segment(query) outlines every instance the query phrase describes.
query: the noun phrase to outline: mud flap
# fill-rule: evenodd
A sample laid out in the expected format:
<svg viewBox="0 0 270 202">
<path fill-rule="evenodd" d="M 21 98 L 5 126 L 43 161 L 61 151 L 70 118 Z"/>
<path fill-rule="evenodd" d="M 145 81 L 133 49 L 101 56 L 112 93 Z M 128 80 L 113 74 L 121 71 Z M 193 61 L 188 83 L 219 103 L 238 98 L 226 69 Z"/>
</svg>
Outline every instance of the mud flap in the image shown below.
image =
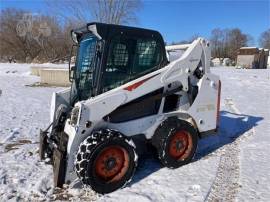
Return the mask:
<svg viewBox="0 0 270 202">
<path fill-rule="evenodd" d="M 66 162 L 66 154 L 57 149 L 54 149 L 53 156 L 53 164 L 54 182 L 54 186 L 62 188 L 65 181 Z"/>
</svg>

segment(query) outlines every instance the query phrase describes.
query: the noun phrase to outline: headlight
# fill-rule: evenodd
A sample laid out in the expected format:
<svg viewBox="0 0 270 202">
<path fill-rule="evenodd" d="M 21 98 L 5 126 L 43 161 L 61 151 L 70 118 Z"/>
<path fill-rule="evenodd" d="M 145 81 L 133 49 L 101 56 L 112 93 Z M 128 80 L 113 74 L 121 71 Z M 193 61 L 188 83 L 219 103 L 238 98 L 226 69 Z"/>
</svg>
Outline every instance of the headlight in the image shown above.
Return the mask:
<svg viewBox="0 0 270 202">
<path fill-rule="evenodd" d="M 72 125 L 76 125 L 78 121 L 79 113 L 80 109 L 77 105 L 77 107 L 74 107 L 71 112 L 71 117 L 70 124 Z"/>
</svg>

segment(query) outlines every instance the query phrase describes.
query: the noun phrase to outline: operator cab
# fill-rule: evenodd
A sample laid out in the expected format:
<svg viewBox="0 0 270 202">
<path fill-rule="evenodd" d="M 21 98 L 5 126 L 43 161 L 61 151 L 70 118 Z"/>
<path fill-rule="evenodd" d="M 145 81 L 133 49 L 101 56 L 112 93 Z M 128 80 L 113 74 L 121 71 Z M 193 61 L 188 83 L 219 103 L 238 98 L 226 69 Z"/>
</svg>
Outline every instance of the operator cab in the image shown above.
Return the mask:
<svg viewBox="0 0 270 202">
<path fill-rule="evenodd" d="M 89 23 L 84 27 L 77 29 L 71 31 L 73 41 L 77 47 L 75 67 L 70 67 L 70 79 L 72 82 L 72 88 L 76 89 L 76 94 L 73 99 L 74 101 L 83 100 L 93 97 L 120 86 L 130 81 L 161 68 L 165 66 L 168 62 L 166 55 L 165 46 L 163 39 L 159 32 L 146 29 L 124 26 L 100 23 Z"/>
</svg>

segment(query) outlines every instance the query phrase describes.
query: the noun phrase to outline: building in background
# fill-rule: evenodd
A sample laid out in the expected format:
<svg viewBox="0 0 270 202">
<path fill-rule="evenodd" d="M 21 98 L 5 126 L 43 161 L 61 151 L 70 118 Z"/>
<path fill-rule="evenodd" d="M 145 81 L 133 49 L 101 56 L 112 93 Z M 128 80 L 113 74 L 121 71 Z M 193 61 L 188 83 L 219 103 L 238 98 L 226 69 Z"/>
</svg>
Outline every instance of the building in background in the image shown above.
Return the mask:
<svg viewBox="0 0 270 202">
<path fill-rule="evenodd" d="M 269 52 L 269 51 L 270 50 L 261 48 L 253 47 L 243 47 L 239 49 L 237 57 L 237 62 L 236 66 L 239 67 L 243 68 L 262 69 L 266 69 L 267 67 Z"/>
<path fill-rule="evenodd" d="M 212 58 L 210 62 L 210 66 L 212 67 L 221 66 L 231 66 L 233 65 L 233 61 L 229 58 Z"/>
</svg>

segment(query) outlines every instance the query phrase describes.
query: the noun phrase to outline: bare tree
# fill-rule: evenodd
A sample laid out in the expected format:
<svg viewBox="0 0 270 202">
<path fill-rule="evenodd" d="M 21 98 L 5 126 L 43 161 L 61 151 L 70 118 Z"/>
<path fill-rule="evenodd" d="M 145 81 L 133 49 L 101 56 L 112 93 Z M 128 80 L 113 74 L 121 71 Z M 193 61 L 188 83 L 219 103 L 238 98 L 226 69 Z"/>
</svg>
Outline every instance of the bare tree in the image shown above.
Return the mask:
<svg viewBox="0 0 270 202">
<path fill-rule="evenodd" d="M 58 21 L 54 17 L 42 15 L 35 16 L 31 13 L 22 10 L 14 9 L 6 9 L 1 11 L 0 16 L 0 54 L 1 58 L 5 58 L 10 57 L 23 62 L 32 62 L 35 58 L 35 62 L 45 62 L 53 60 L 60 58 L 67 55 L 68 49 L 66 46 L 70 44 L 65 34 L 66 30 L 63 30 Z"/>
<path fill-rule="evenodd" d="M 215 57 L 219 58 L 221 62 L 222 62 L 224 58 L 230 58 L 234 60 L 235 60 L 237 56 L 237 52 L 241 47 L 249 45 L 248 44 L 248 42 L 252 40 L 252 37 L 244 33 L 239 29 L 238 28 L 232 29 L 220 29 L 218 28 L 211 31 L 211 39 L 212 52 L 212 56 Z"/>
<path fill-rule="evenodd" d="M 238 50 L 242 47 L 248 45 L 249 37 L 250 39 L 249 35 L 242 33 L 242 31 L 240 29 L 236 28 L 231 30 L 230 30 L 228 34 L 228 47 L 229 45 L 228 49 L 229 49 L 228 55 L 231 59 L 235 60 L 236 59 Z"/>
<path fill-rule="evenodd" d="M 138 0 L 98 0 L 94 2 L 94 6 L 92 8 L 92 13 L 94 14 L 94 18 L 100 22 L 104 22 L 114 24 L 127 24 L 132 23 L 137 21 L 136 14 L 142 3 Z"/>
<path fill-rule="evenodd" d="M 224 58 L 228 56 L 228 30 L 222 30 L 218 28 L 217 28 L 213 30 L 212 29 L 210 41 L 211 41 L 212 52 L 212 56 L 220 59 L 220 62 L 222 62 Z"/>
<path fill-rule="evenodd" d="M 39 48 L 38 48 L 36 43 L 30 40 L 28 34 L 27 36 L 26 31 L 24 36 L 21 36 L 18 34 L 18 30 L 20 31 L 21 35 L 23 35 L 24 31 L 20 25 L 18 29 L 17 30 L 17 25 L 20 20 L 24 18 L 24 13 L 22 10 L 10 9 L 6 9 L 1 11 L 0 18 L 0 28 L 1 26 L 0 35 L 0 42 L 1 40 L 0 48 L 0 52 L 2 56 L 4 55 L 9 57 L 13 57 L 24 61 L 29 57 L 34 58 L 37 54 L 39 52 Z M 30 27 L 32 25 L 28 24 L 26 26 Z"/>
<path fill-rule="evenodd" d="M 47 0 L 48 5 L 51 4 L 49 12 L 47 15 L 35 15 L 24 10 L 14 9 L 4 9 L 0 11 L 0 58 L 14 58 L 19 61 L 26 62 L 41 62 L 56 61 L 60 59 L 64 59 L 68 56 L 71 43 L 70 32 L 71 29 L 77 27 L 93 18 L 98 21 L 115 24 L 128 24 L 136 21 L 136 12 L 140 6 L 140 0 L 82 0 L 78 1 L 72 0 L 58 1 Z M 58 13 L 58 18 L 55 14 Z"/>
<path fill-rule="evenodd" d="M 16 27 L 11 26 L 13 25 L 11 24 L 16 22 L 16 18 L 18 18 L 22 15 L 20 12 L 16 13 L 13 13 L 13 10 L 10 9 L 8 10 L 1 11 L 0 18 L 0 53 L 2 57 L 4 56 L 8 56 L 13 57 L 16 55 L 26 54 L 22 48 L 21 50 L 21 46 L 23 46 L 24 42 L 24 41 L 19 38 L 16 37 Z M 7 22 L 8 17 L 9 18 L 9 22 Z M 16 50 L 16 44 L 18 48 Z"/>
<path fill-rule="evenodd" d="M 270 49 L 270 29 L 267 30 L 260 35 L 259 42 L 260 46 L 264 48 Z"/>
<path fill-rule="evenodd" d="M 141 5 L 141 0 L 78 0 L 80 1 L 72 0 L 67 0 L 63 1 L 57 0 L 53 1 L 51 0 L 47 0 L 47 4 L 54 13 L 59 16 L 62 20 L 67 21 L 75 21 L 80 24 L 94 20 L 99 22 L 115 24 L 128 24 L 133 23 L 137 21 L 136 12 L 140 9 Z"/>
</svg>

